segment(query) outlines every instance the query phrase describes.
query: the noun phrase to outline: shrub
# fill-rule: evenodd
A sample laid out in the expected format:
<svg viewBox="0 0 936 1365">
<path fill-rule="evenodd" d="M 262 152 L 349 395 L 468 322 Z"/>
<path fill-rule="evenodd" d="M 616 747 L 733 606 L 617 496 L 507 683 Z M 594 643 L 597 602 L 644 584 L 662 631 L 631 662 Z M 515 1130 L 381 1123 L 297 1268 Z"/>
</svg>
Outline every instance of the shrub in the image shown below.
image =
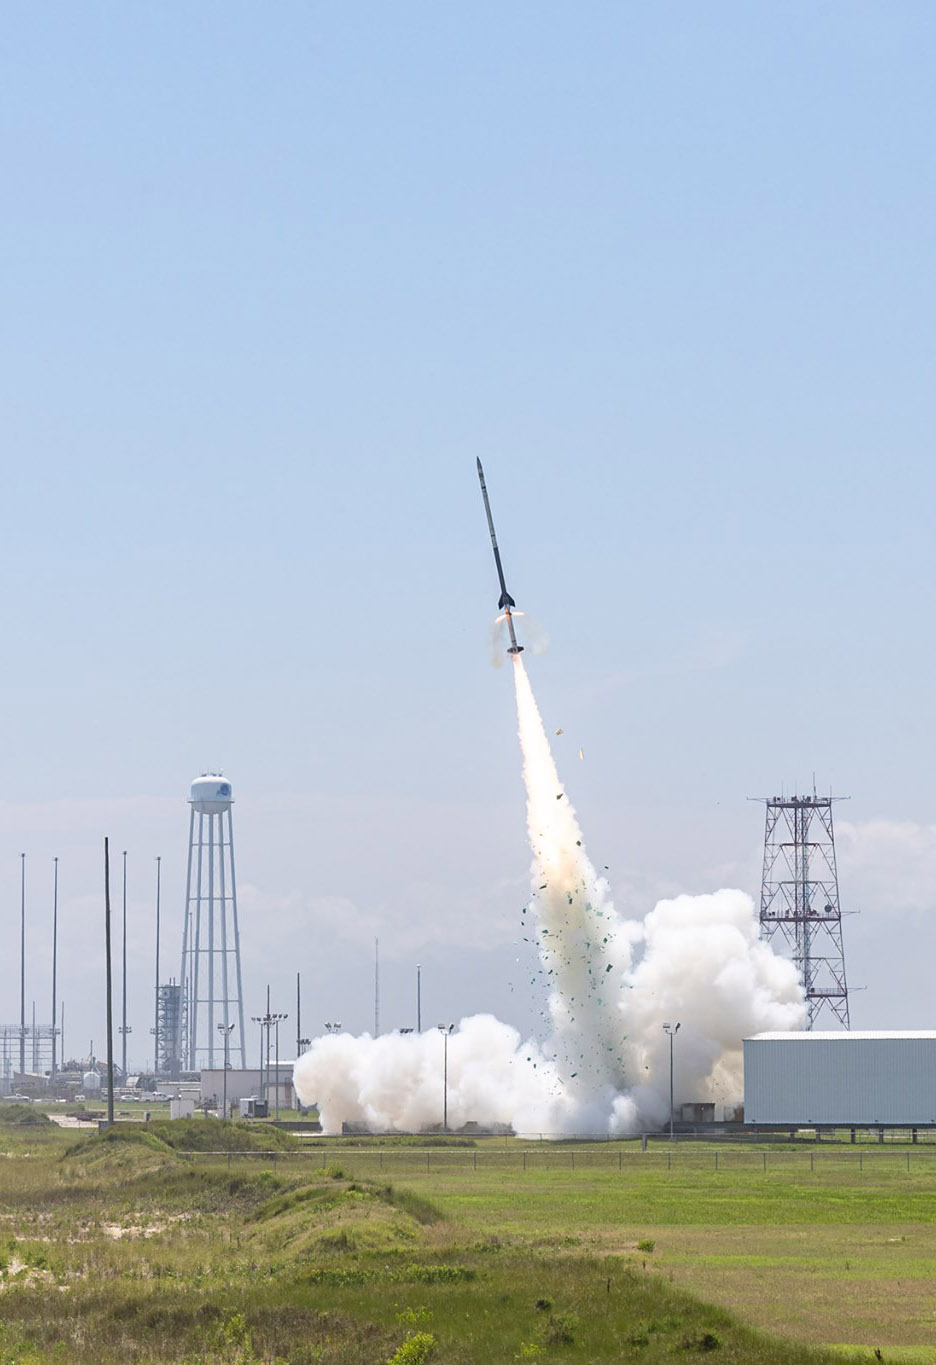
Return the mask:
<svg viewBox="0 0 936 1365">
<path fill-rule="evenodd" d="M 655 1250 L 655 1240 L 647 1238 L 649 1239 L 643 1239 L 637 1242 L 637 1249 L 642 1252 L 651 1253 Z"/>
<path fill-rule="evenodd" d="M 426 1225 L 441 1221 L 443 1217 L 441 1210 L 431 1202 L 408 1190 L 399 1190 L 387 1184 L 374 1190 L 378 1198 L 410 1215 L 420 1223 Z"/>
<path fill-rule="evenodd" d="M 573 1344 L 579 1325 L 578 1318 L 573 1314 L 552 1314 L 543 1326 L 542 1335 L 546 1344 L 552 1346 Z"/>
<path fill-rule="evenodd" d="M 414 1309 L 410 1307 L 405 1308 L 396 1314 L 396 1319 L 399 1324 L 410 1326 L 414 1326 L 425 1322 L 429 1320 L 430 1316 L 429 1310 L 424 1305 Z"/>
<path fill-rule="evenodd" d="M 705 1331 L 695 1338 L 687 1338 L 683 1343 L 684 1349 L 700 1352 L 707 1352 L 719 1349 L 722 1345 L 721 1339 L 713 1331 Z"/>
<path fill-rule="evenodd" d="M 427 1283 L 451 1283 L 476 1279 L 476 1273 L 472 1268 L 449 1264 L 425 1265 L 414 1264 L 404 1268 L 399 1277 L 403 1280 L 410 1280 Z"/>
<path fill-rule="evenodd" d="M 426 1332 L 419 1332 L 409 1335 L 406 1339 L 389 1359 L 388 1365 L 420 1365 L 429 1360 L 434 1351 L 436 1344 L 436 1339 L 433 1334 Z"/>
<path fill-rule="evenodd" d="M 34 1108 L 30 1105 L 17 1103 L 0 1104 L 0 1124 L 15 1126 L 51 1126 L 52 1120 L 43 1112 Z"/>
</svg>

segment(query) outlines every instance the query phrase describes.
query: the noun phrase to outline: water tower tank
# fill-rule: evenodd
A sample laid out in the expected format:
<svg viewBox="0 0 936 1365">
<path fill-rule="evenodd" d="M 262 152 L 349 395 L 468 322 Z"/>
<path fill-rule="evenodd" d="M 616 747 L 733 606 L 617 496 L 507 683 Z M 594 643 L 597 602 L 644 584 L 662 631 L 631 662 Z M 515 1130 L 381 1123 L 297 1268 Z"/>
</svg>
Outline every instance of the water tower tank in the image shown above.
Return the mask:
<svg viewBox="0 0 936 1365">
<path fill-rule="evenodd" d="M 233 800 L 231 783 L 221 775 L 206 774 L 192 781 L 190 800 L 194 810 L 199 814 L 221 814 L 229 811 Z"/>
<path fill-rule="evenodd" d="M 82 1085 L 85 1092 L 96 1091 L 101 1089 L 101 1076 L 95 1071 L 88 1071 L 84 1073 L 82 1080 Z"/>
</svg>

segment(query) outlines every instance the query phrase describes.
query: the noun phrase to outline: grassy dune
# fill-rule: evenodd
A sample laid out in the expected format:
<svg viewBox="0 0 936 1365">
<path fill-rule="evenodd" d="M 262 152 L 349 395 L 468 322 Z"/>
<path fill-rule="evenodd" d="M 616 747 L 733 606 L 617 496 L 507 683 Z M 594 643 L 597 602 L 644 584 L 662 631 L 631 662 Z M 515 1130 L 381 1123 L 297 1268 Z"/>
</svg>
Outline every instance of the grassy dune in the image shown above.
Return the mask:
<svg viewBox="0 0 936 1365">
<path fill-rule="evenodd" d="M 936 1360 L 931 1294 L 936 1266 L 936 1217 L 932 1197 L 936 1153 L 914 1150 L 909 1173 L 899 1153 L 876 1154 L 859 1170 L 827 1153 L 816 1163 L 730 1159 L 697 1149 L 678 1152 L 669 1170 L 663 1153 L 616 1146 L 549 1148 L 483 1141 L 472 1147 L 319 1144 L 311 1150 L 271 1129 L 197 1120 L 74 1138 L 51 1126 L 4 1125 L 0 1136 L 0 1362 L 81 1361 L 396 1362 L 603 1361 L 816 1363 L 871 1357 L 876 1345 L 886 1360 Z"/>
</svg>

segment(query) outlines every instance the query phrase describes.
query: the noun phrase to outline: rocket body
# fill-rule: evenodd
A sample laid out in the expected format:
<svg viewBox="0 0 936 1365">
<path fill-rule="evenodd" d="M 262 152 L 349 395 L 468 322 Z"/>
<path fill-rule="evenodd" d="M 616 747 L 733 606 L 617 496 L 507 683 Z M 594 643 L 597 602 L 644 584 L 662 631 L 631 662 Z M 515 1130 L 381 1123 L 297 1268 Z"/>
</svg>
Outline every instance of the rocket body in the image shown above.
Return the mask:
<svg viewBox="0 0 936 1365">
<path fill-rule="evenodd" d="M 523 651 L 523 646 L 519 645 L 516 638 L 512 615 L 512 610 L 517 605 L 507 589 L 487 491 L 481 461 L 477 458 L 477 468 L 491 541 L 501 592 L 497 607 L 504 612 L 511 644 L 508 653 L 516 655 Z"/>
</svg>

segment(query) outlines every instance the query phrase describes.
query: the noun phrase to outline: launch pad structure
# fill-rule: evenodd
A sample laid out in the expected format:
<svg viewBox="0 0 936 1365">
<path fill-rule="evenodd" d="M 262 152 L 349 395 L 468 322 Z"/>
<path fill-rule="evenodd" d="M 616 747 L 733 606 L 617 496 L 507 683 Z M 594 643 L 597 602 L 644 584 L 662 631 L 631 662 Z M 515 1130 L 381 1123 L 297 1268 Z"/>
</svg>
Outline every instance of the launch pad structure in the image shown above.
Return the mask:
<svg viewBox="0 0 936 1365">
<path fill-rule="evenodd" d="M 810 1031 L 824 1012 L 846 1029 L 850 1026 L 832 809 L 836 796 L 820 797 L 814 792 L 809 796 L 759 798 L 766 808 L 763 872 L 759 919 L 761 939 L 786 948 L 798 970 L 805 993 Z"/>
</svg>

